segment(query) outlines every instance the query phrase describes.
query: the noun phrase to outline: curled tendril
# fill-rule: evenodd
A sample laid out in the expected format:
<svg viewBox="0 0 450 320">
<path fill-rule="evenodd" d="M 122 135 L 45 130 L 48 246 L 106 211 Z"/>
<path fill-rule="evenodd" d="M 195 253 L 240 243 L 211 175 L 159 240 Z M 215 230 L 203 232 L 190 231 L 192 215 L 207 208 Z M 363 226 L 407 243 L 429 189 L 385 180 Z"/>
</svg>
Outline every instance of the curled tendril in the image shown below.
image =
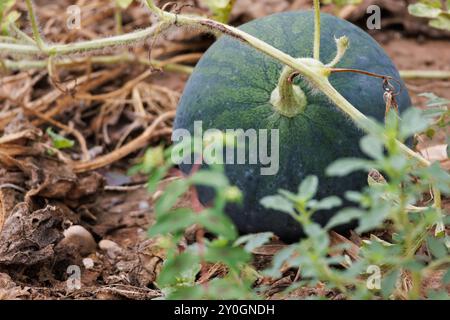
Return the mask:
<svg viewBox="0 0 450 320">
<path fill-rule="evenodd" d="M 378 78 L 383 80 L 382 85 L 384 93 L 383 97 L 386 104 L 386 116 L 388 111 L 393 108 L 398 114 L 398 104 L 395 98 L 400 95 L 403 89 L 403 85 L 400 80 L 390 76 L 378 74 L 356 69 L 330 68 L 329 70 L 333 73 L 340 73 L 349 72 L 356 73 L 372 77 Z M 294 82 L 295 78 L 302 74 L 299 72 L 295 71 L 288 77 L 288 81 L 291 85 Z M 392 83 L 392 81 L 396 83 L 397 86 Z"/>
<path fill-rule="evenodd" d="M 185 7 L 193 7 L 193 5 L 191 4 L 184 4 L 180 5 L 176 2 L 172 1 L 167 3 L 162 6 L 161 10 L 166 11 L 168 11 L 175 14 L 175 18 L 174 25 L 177 26 L 178 24 L 178 16 Z"/>
<path fill-rule="evenodd" d="M 300 73 L 298 72 L 294 72 L 288 77 L 288 81 L 291 85 L 293 83 L 296 77 L 300 75 Z"/>
<path fill-rule="evenodd" d="M 401 94 L 403 89 L 403 85 L 398 79 L 391 77 L 385 77 L 383 80 L 383 90 L 391 93 L 393 97 L 395 97 Z M 390 82 L 391 80 L 397 83 L 399 88 L 397 91 L 397 88 Z"/>
<path fill-rule="evenodd" d="M 332 68 L 329 70 L 333 73 L 338 73 L 349 72 L 356 73 L 372 77 L 383 79 L 383 88 L 384 92 L 389 90 L 392 94 L 393 96 L 397 96 L 400 95 L 403 89 L 403 84 L 397 79 L 393 77 L 385 75 L 378 74 L 361 70 L 356 69 L 336 68 Z M 393 81 L 397 83 L 399 88 L 398 89 L 389 81 Z"/>
</svg>

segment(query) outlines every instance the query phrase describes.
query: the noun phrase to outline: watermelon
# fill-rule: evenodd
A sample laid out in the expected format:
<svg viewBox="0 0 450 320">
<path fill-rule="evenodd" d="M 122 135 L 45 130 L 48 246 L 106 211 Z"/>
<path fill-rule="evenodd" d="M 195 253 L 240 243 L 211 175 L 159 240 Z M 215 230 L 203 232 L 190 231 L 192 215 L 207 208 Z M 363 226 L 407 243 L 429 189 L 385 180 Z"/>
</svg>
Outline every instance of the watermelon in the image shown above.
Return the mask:
<svg viewBox="0 0 450 320">
<path fill-rule="evenodd" d="M 347 190 L 362 190 L 367 184 L 367 173 L 357 172 L 345 177 L 329 177 L 325 175 L 326 168 L 337 159 L 349 157 L 364 157 L 359 147 L 359 141 L 365 134 L 326 97 L 301 77 L 296 77 L 292 84 L 300 87 L 306 98 L 306 104 L 299 107 L 299 112 L 291 115 L 282 114 L 271 102 L 284 66 L 272 58 L 228 36 L 222 36 L 209 49 L 200 60 L 186 86 L 178 107 L 174 129 L 185 129 L 193 134 L 195 121 L 202 121 L 203 130 L 216 129 L 223 131 L 231 129 L 279 130 L 279 167 L 276 174 L 261 175 L 262 163 L 225 164 L 226 177 L 243 192 L 243 204 L 228 204 L 226 211 L 242 234 L 271 231 L 287 242 L 296 241 L 304 235 L 301 225 L 288 215 L 265 208 L 259 203 L 263 197 L 276 194 L 279 188 L 296 192 L 300 183 L 309 175 L 316 175 L 319 179 L 318 200 L 332 195 L 342 197 Z M 332 60 L 336 54 L 336 38 L 347 36 L 350 42 L 348 50 L 336 67 L 357 69 L 393 77 L 401 81 L 399 73 L 391 60 L 373 38 L 356 26 L 346 21 L 327 14 L 322 14 L 321 47 L 320 56 L 322 62 L 326 63 Z M 313 54 L 314 15 L 311 10 L 276 14 L 241 25 L 240 29 L 297 58 L 311 58 Z M 354 73 L 333 73 L 328 80 L 346 99 L 367 116 L 383 122 L 385 114 L 384 90 L 381 79 Z M 339 209 L 317 211 L 312 219 L 323 226 Z M 208 205 L 215 195 L 210 189 L 200 186 L 198 190 L 201 202 Z M 401 112 L 412 105 L 407 91 L 403 90 L 397 100 Z M 192 165 L 180 165 L 185 174 L 190 172 Z M 350 224 L 340 227 L 340 231 L 351 228 Z M 344 200 L 343 207 L 350 204 Z"/>
</svg>

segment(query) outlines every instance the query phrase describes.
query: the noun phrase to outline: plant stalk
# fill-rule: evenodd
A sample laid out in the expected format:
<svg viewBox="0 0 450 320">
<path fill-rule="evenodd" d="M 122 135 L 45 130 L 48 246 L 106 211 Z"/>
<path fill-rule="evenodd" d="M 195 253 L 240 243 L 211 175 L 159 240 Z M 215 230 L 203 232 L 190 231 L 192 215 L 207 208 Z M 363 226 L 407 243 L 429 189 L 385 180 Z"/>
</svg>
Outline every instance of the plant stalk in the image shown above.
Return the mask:
<svg viewBox="0 0 450 320">
<path fill-rule="evenodd" d="M 128 33 L 107 38 L 104 38 L 87 41 L 83 41 L 67 44 L 47 45 L 43 51 L 37 45 L 21 44 L 0 43 L 0 52 L 10 54 L 40 55 L 55 56 L 75 54 L 85 52 L 98 50 L 107 48 L 136 43 L 144 40 L 155 35 L 157 33 L 165 29 L 166 25 L 163 23 L 158 23 L 150 27 L 140 30 Z"/>
<path fill-rule="evenodd" d="M 31 24 L 33 35 L 38 48 L 42 51 L 46 51 L 46 46 L 42 38 L 40 33 L 39 28 L 34 10 L 34 8 L 33 4 L 31 0 L 26 0 L 26 4 Z"/>
<path fill-rule="evenodd" d="M 400 74 L 403 79 L 450 79 L 450 71 L 425 70 L 401 70 Z"/>
<path fill-rule="evenodd" d="M 314 11 L 315 15 L 314 22 L 315 27 L 314 34 L 314 52 L 313 56 L 316 60 L 320 61 L 320 54 L 321 34 L 321 27 L 320 6 L 320 0 L 314 0 Z"/>
<path fill-rule="evenodd" d="M 122 11 L 120 7 L 116 4 L 114 10 L 114 15 L 116 30 L 116 34 L 123 34 L 123 24 Z"/>
<path fill-rule="evenodd" d="M 281 114 L 285 116 L 290 118 L 294 117 L 300 113 L 304 111 L 307 105 L 307 100 L 306 96 L 300 87 L 292 83 L 291 76 L 294 70 L 289 67 L 284 67 L 278 83 L 278 85 L 272 93 L 271 98 L 271 103 L 276 111 Z"/>
<path fill-rule="evenodd" d="M 95 56 L 91 58 L 73 59 L 71 58 L 57 59 L 53 61 L 54 65 L 60 67 L 66 67 L 82 63 L 88 61 L 94 64 L 98 64 L 105 65 L 128 62 L 131 63 L 135 62 L 144 65 L 163 69 L 164 71 L 175 72 L 190 74 L 193 72 L 193 68 L 189 66 L 175 63 L 168 63 L 158 60 L 150 60 L 132 55 L 127 53 L 122 55 L 115 55 Z M 48 60 L 23 60 L 17 61 L 6 59 L 3 62 L 3 66 L 8 70 L 14 71 L 18 70 L 41 69 L 47 68 Z"/>
</svg>

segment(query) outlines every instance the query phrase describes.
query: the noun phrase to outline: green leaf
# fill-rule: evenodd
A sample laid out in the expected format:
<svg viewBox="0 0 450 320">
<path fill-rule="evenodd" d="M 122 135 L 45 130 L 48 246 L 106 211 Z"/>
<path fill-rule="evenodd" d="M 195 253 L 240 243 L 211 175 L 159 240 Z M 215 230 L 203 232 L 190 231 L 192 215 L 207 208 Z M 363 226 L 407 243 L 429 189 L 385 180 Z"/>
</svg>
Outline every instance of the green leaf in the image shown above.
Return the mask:
<svg viewBox="0 0 450 320">
<path fill-rule="evenodd" d="M 8 24 L 10 24 L 14 23 L 19 19 L 21 15 L 18 11 L 14 10 L 9 13 L 6 18 Z"/>
<path fill-rule="evenodd" d="M 435 28 L 438 29 L 450 31 L 450 16 L 445 15 L 441 15 L 435 19 L 431 20 L 429 23 L 430 26 Z"/>
<path fill-rule="evenodd" d="M 153 169 L 158 167 L 164 164 L 165 163 L 164 154 L 164 150 L 163 146 L 159 146 L 157 147 L 149 148 L 145 153 L 142 165 L 142 169 L 144 173 L 150 173 Z"/>
<path fill-rule="evenodd" d="M 332 163 L 326 170 L 326 174 L 329 176 L 345 176 L 353 172 L 363 170 L 368 171 L 375 166 L 369 161 L 363 159 L 353 158 L 345 158 L 343 159 L 339 159 Z"/>
<path fill-rule="evenodd" d="M 352 221 L 361 217 L 365 214 L 365 212 L 359 209 L 353 208 L 347 208 L 340 211 L 330 219 L 326 227 L 328 230 L 340 225 L 346 224 L 351 222 Z"/>
<path fill-rule="evenodd" d="M 281 272 L 280 271 L 283 265 L 296 253 L 297 249 L 297 245 L 291 245 L 284 248 L 274 255 L 273 260 L 271 268 L 264 270 L 264 274 L 268 276 L 268 277 L 277 278 L 281 276 Z"/>
<path fill-rule="evenodd" d="M 177 283 L 179 284 L 192 286 L 195 284 L 197 275 L 200 272 L 201 268 L 201 264 L 197 263 L 182 271 L 179 277 L 177 277 Z"/>
<path fill-rule="evenodd" d="M 199 285 L 192 287 L 183 287 L 179 288 L 168 296 L 168 299 L 175 300 L 234 300 L 239 299 L 254 300 L 259 298 L 251 289 L 251 283 L 243 283 L 231 277 L 226 277 L 224 278 L 215 278 L 209 281 L 208 282 L 207 286 Z"/>
<path fill-rule="evenodd" d="M 226 248 L 218 247 L 208 247 L 205 254 L 205 260 L 212 263 L 217 262 L 221 262 L 234 269 L 238 269 L 239 265 L 250 261 L 251 255 L 239 247 L 224 247 Z"/>
<path fill-rule="evenodd" d="M 212 209 L 207 209 L 198 214 L 197 223 L 201 225 L 211 232 L 218 236 L 222 237 L 229 240 L 233 240 L 237 238 L 238 234 L 236 228 L 230 218 L 221 212 L 219 211 L 215 211 Z"/>
<path fill-rule="evenodd" d="M 133 1 L 134 0 L 115 0 L 117 6 L 118 6 L 122 9 L 126 9 L 130 6 Z"/>
<path fill-rule="evenodd" d="M 295 204 L 300 203 L 304 203 L 305 201 L 305 199 L 301 198 L 296 194 L 286 190 L 281 189 L 277 192 L 279 192 L 279 194 L 287 200 Z"/>
<path fill-rule="evenodd" d="M 14 4 L 15 4 L 15 0 L 1 0 L 0 3 L 0 12 L 5 12 L 7 10 L 11 9 Z"/>
<path fill-rule="evenodd" d="M 444 242 L 437 238 L 430 236 L 428 237 L 427 238 L 427 244 L 430 251 L 433 255 L 435 257 L 439 259 L 442 258 L 446 257 L 448 255 L 448 251 L 444 243 Z"/>
<path fill-rule="evenodd" d="M 381 290 L 382 294 L 385 299 L 388 299 L 392 293 L 393 293 L 397 283 L 400 274 L 399 270 L 393 270 L 382 278 L 381 286 Z"/>
<path fill-rule="evenodd" d="M 191 183 L 198 185 L 207 186 L 212 187 L 217 189 L 229 187 L 229 182 L 226 176 L 221 172 L 214 171 L 208 170 L 201 170 L 193 174 L 190 178 Z"/>
<path fill-rule="evenodd" d="M 197 222 L 197 217 L 196 213 L 189 209 L 185 208 L 180 208 L 167 213 L 163 215 L 159 216 L 156 222 L 149 230 L 149 236 L 166 235 L 170 233 L 174 233 L 183 232 L 187 228 Z"/>
<path fill-rule="evenodd" d="M 266 232 L 264 233 L 252 234 L 243 236 L 236 240 L 237 241 L 233 244 L 236 246 L 240 246 L 239 245 L 245 244 L 244 249 L 246 251 L 250 253 L 255 249 L 261 246 L 270 241 L 270 240 L 273 236 L 273 232 Z"/>
<path fill-rule="evenodd" d="M 411 15 L 418 17 L 431 18 L 435 18 L 439 16 L 441 14 L 442 10 L 439 8 L 434 7 L 428 4 L 423 3 L 419 2 L 419 3 L 412 4 L 408 6 L 408 10 Z"/>
<path fill-rule="evenodd" d="M 127 175 L 132 176 L 137 174 L 141 172 L 143 168 L 142 163 L 138 163 L 127 170 Z"/>
<path fill-rule="evenodd" d="M 309 201 L 308 205 L 311 209 L 318 210 L 329 210 L 336 207 L 340 206 L 342 204 L 342 200 L 339 197 L 335 196 L 330 196 L 319 201 L 313 200 Z"/>
<path fill-rule="evenodd" d="M 387 113 L 386 117 L 385 118 L 385 128 L 384 132 L 386 136 L 391 137 L 395 136 L 396 138 L 398 134 L 400 120 L 400 116 L 398 114 L 394 109 L 390 109 Z"/>
<path fill-rule="evenodd" d="M 409 108 L 402 114 L 401 118 L 400 131 L 400 135 L 402 138 L 406 138 L 416 133 L 420 133 L 429 127 L 429 122 L 420 110 L 416 108 Z"/>
<path fill-rule="evenodd" d="M 445 285 L 449 285 L 450 283 L 450 268 L 445 274 L 442 279 L 443 284 Z"/>
<path fill-rule="evenodd" d="M 169 169 L 168 167 L 164 166 L 165 167 L 160 167 L 155 169 L 150 175 L 147 182 L 147 189 L 149 193 L 153 193 L 156 191 L 157 187 L 160 182 L 166 175 Z"/>
<path fill-rule="evenodd" d="M 11 9 L 15 3 L 15 0 L 0 0 L 0 26 L 3 30 L 5 28 L 8 23 L 9 22 L 3 21 L 4 15 L 7 11 Z"/>
<path fill-rule="evenodd" d="M 261 205 L 268 209 L 272 209 L 278 211 L 294 215 L 295 213 L 294 207 L 292 202 L 288 200 L 284 197 L 280 195 L 276 195 L 274 196 L 269 196 L 265 197 L 260 201 Z"/>
<path fill-rule="evenodd" d="M 379 160 L 383 158 L 384 156 L 383 152 L 384 150 L 384 146 L 382 141 L 378 137 L 370 135 L 363 137 L 360 142 L 360 146 L 363 152 L 367 155 L 374 159 Z"/>
<path fill-rule="evenodd" d="M 175 257 L 171 259 L 166 260 L 160 273 L 157 280 L 157 283 L 160 288 L 164 287 L 168 287 L 172 285 L 176 285 L 179 281 L 181 276 L 186 275 L 186 270 L 190 270 L 198 265 L 199 261 L 199 256 L 195 255 L 190 252 L 184 252 Z"/>
<path fill-rule="evenodd" d="M 450 11 L 445 12 L 441 6 L 440 1 L 430 1 L 422 2 L 424 1 L 411 5 L 407 8 L 410 14 L 418 17 L 427 18 L 431 19 L 429 23 L 430 26 L 439 29 L 446 30 L 450 30 Z"/>
<path fill-rule="evenodd" d="M 359 227 L 355 230 L 359 233 L 367 232 L 374 229 L 378 227 L 381 227 L 384 221 L 390 214 L 391 206 L 389 203 L 382 203 L 380 206 L 373 207 L 371 211 L 365 213 L 359 220 Z"/>
<path fill-rule="evenodd" d="M 299 189 L 298 196 L 307 200 L 312 199 L 315 195 L 317 191 L 319 182 L 317 177 L 315 176 L 308 176 L 302 181 L 300 186 Z"/>
<path fill-rule="evenodd" d="M 442 98 L 433 93 L 429 92 L 425 93 L 419 94 L 420 97 L 424 97 L 428 99 L 427 104 L 426 102 L 427 107 L 440 107 L 448 105 L 450 105 L 450 100 Z"/>
<path fill-rule="evenodd" d="M 430 166 L 426 168 L 421 169 L 417 171 L 418 175 L 424 180 L 433 182 L 437 188 L 441 189 L 441 192 L 447 195 L 450 195 L 450 174 L 442 168 L 437 161 Z"/>
<path fill-rule="evenodd" d="M 319 225 L 315 223 L 311 223 L 304 226 L 304 229 L 306 234 L 309 238 L 313 240 L 314 244 L 314 250 L 316 254 L 322 255 L 326 254 L 327 250 L 328 250 L 330 242 L 327 231 Z"/>
<path fill-rule="evenodd" d="M 173 207 L 181 195 L 188 191 L 190 186 L 187 180 L 182 179 L 180 180 L 176 180 L 170 183 L 166 188 L 161 196 L 157 201 L 155 205 L 155 211 L 157 216 L 163 215 Z"/>
<path fill-rule="evenodd" d="M 46 131 L 46 132 L 49 136 L 50 137 L 52 142 L 52 146 L 57 149 L 64 149 L 71 148 L 74 146 L 75 142 L 72 140 L 68 139 L 63 136 L 53 132 L 51 128 L 49 126 Z"/>
<path fill-rule="evenodd" d="M 234 186 L 230 186 L 225 189 L 224 195 L 227 202 L 237 203 L 241 203 L 243 198 L 242 191 L 241 193 L 240 189 Z"/>
<path fill-rule="evenodd" d="M 345 194 L 345 198 L 350 201 L 357 203 L 361 203 L 365 199 L 364 195 L 359 192 L 353 191 L 347 191 Z"/>
<path fill-rule="evenodd" d="M 428 299 L 428 300 L 435 301 L 437 300 L 448 301 L 450 300 L 450 296 L 447 290 L 445 289 L 435 290 L 431 289 L 427 291 L 426 295 Z"/>
</svg>

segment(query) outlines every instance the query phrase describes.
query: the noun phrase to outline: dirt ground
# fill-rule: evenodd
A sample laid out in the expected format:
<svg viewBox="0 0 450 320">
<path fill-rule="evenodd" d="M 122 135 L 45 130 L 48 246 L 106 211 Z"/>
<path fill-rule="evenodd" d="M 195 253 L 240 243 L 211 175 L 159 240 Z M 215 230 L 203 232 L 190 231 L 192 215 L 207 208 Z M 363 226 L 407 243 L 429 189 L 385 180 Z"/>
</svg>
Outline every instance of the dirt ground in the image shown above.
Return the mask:
<svg viewBox="0 0 450 320">
<path fill-rule="evenodd" d="M 94 66 L 84 62 L 79 66 L 74 65 L 68 70 L 58 66 L 56 78 L 49 82 L 46 70 L 27 70 L 4 75 L 0 81 L 0 171 L 0 185 L 16 186 L 12 188 L 0 188 L 0 299 L 152 299 L 162 296 L 154 282 L 164 258 L 164 252 L 157 246 L 157 239 L 149 239 L 146 232 L 153 220 L 152 206 L 159 193 L 149 195 L 145 189 L 138 186 L 146 182 L 143 176 L 131 177 L 126 174 L 126 169 L 135 164 L 147 146 L 169 141 L 171 120 L 164 120 L 162 126 L 126 157 L 111 161 L 108 166 L 98 166 L 97 162 L 91 160 L 90 166 L 79 165 L 85 157 L 95 159 L 104 154 L 111 154 L 137 139 L 156 118 L 175 109 L 188 75 L 174 72 L 158 72 L 148 67 L 134 64 L 120 64 L 109 66 Z M 382 30 L 373 34 L 401 70 L 450 70 L 450 38 L 441 34 L 436 35 L 423 27 L 419 30 L 402 25 L 396 20 Z M 57 27 L 59 20 L 53 13 L 61 8 L 51 1 L 38 1 L 38 12 L 46 37 L 53 41 L 70 41 L 93 38 L 109 32 L 113 22 L 111 8 L 99 11 L 88 17 L 85 31 L 64 33 Z M 211 37 L 198 35 L 195 31 L 174 30 L 156 43 L 152 50 L 152 58 L 193 66 L 211 42 Z M 251 10 L 240 0 L 233 14 L 234 24 L 277 11 L 310 7 L 309 1 L 259 1 Z M 428 91 L 450 100 L 450 80 L 406 80 L 407 86 L 415 106 L 423 107 L 426 100 L 417 95 Z M 49 125 L 68 134 L 80 146 L 85 143 L 85 149 L 78 147 L 72 152 L 63 152 L 55 150 L 57 157 L 50 157 L 43 132 Z M 274 299 L 279 298 L 279 293 L 294 280 L 295 272 L 287 270 L 282 279 L 262 279 L 257 285 L 269 285 L 265 298 Z M 258 269 L 269 263 L 273 254 L 284 245 L 276 241 L 255 253 L 254 264 Z M 137 6 L 124 17 L 125 31 L 148 24 L 146 12 L 142 13 Z M 69 290 L 67 286 L 67 267 L 71 265 L 81 266 L 81 289 Z M 303 298 L 313 294 L 339 299 L 339 295 L 319 287 L 294 291 L 290 297 Z M 431 141 L 424 138 L 418 147 L 423 148 L 444 144 L 449 132 L 441 132 Z M 90 235 L 77 234 L 68 241 L 62 233 L 71 225 L 81 225 Z M 211 265 L 207 277 L 213 278 L 226 272 L 218 265 Z M 355 8 L 345 14 L 357 23 L 361 24 L 361 16 Z M 438 286 L 437 275 L 431 275 L 424 286 Z M 133 50 L 144 55 L 148 48 L 141 46 Z M 351 241 L 336 234 L 335 241 Z M 190 199 L 186 198 L 179 205 L 190 205 Z M 449 159 L 441 162 L 450 171 Z M 450 210 L 450 199 L 446 199 L 443 204 Z M 185 241 L 192 241 L 188 230 Z M 106 18 L 102 26 L 94 25 Z M 326 6 L 325 11 L 335 10 Z M 399 13 L 392 11 L 390 17 Z M 387 6 L 384 10 L 395 10 Z"/>
</svg>

